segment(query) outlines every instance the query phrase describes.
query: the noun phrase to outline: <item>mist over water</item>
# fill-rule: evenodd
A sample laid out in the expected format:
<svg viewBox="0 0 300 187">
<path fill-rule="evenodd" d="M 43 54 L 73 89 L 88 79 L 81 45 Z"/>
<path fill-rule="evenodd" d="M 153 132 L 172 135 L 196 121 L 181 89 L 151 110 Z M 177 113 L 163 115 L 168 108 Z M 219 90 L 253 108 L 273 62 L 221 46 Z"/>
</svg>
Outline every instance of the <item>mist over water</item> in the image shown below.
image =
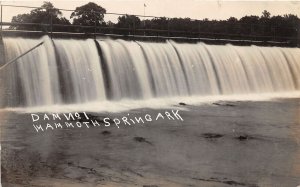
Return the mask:
<svg viewBox="0 0 300 187">
<path fill-rule="evenodd" d="M 8 61 L 20 55 L 43 40 L 44 44 L 9 66 L 2 72 L 4 76 L 4 89 L 1 94 L 5 94 L 5 101 L 1 107 L 17 107 L 21 106 L 30 107 L 69 104 L 76 105 L 112 101 L 135 100 L 150 100 L 154 98 L 163 99 L 183 97 L 185 98 L 235 95 L 275 93 L 297 91 L 300 87 L 300 48 L 292 48 L 222 45 L 207 45 L 203 43 L 192 44 L 180 43 L 169 41 L 163 43 L 117 40 L 99 40 L 51 39 L 47 37 L 39 39 L 32 39 L 4 37 L 5 56 Z"/>
</svg>

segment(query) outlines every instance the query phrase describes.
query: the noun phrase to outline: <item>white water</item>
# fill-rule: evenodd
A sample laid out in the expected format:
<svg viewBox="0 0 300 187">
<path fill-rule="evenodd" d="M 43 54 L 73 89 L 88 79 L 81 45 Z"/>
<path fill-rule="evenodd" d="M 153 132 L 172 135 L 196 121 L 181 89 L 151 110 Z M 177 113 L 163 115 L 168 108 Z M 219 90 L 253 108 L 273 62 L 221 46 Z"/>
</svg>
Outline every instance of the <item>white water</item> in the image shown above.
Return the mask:
<svg viewBox="0 0 300 187">
<path fill-rule="evenodd" d="M 44 44 L 18 60 L 15 64 L 11 65 L 4 71 L 2 70 L 1 74 L 6 74 L 5 81 L 10 92 L 11 96 L 7 101 L 9 105 L 17 105 L 20 103 L 26 106 L 45 105 L 49 105 L 61 102 L 61 96 L 59 90 L 58 70 L 52 41 L 47 37 L 43 37 Z M 4 42 L 6 61 L 13 59 L 36 45 L 38 41 L 19 38 L 5 38 Z"/>
<path fill-rule="evenodd" d="M 47 36 L 40 39 L 4 38 L 6 60 L 10 60 L 34 46 L 41 40 L 46 41 L 43 45 L 19 60 L 4 71 L 5 79 L 6 98 L 5 107 L 16 107 L 20 106 L 31 107 L 42 107 L 59 106 L 67 104 L 71 106 L 84 106 L 93 104 L 97 105 L 114 102 L 123 103 L 127 101 L 134 103 L 143 103 L 166 100 L 172 100 L 180 98 L 188 98 L 196 100 L 195 98 L 226 97 L 233 97 L 237 95 L 248 95 L 279 94 L 283 92 L 297 92 L 300 87 L 300 48 L 292 48 L 220 45 L 207 45 L 203 43 L 193 44 L 183 44 L 170 41 L 163 43 L 156 43 L 114 40 L 97 41 L 91 40 L 74 40 L 58 39 L 50 40 Z"/>
<path fill-rule="evenodd" d="M 61 78 L 62 94 L 67 102 L 74 103 L 82 103 L 90 101 L 101 101 L 106 99 L 101 67 L 100 64 L 100 60 L 94 41 L 90 39 L 90 40 L 81 41 L 75 40 L 54 40 L 54 45 L 57 51 L 58 61 Z"/>
<path fill-rule="evenodd" d="M 109 100 L 97 102 L 90 102 L 77 104 L 59 105 L 61 104 L 45 106 L 27 107 L 26 108 L 22 107 L 5 108 L 4 111 L 11 111 L 23 113 L 56 113 L 79 112 L 91 112 L 100 113 L 111 112 L 115 113 L 122 112 L 126 112 L 132 110 L 140 110 L 142 111 L 146 109 L 173 109 L 186 110 L 195 109 L 194 105 L 195 106 L 208 105 L 212 105 L 216 102 L 229 102 L 231 103 L 243 101 L 249 101 L 253 102 L 268 101 L 276 102 L 277 100 L 291 98 L 300 98 L 300 91 L 293 92 L 284 92 L 274 93 L 254 94 L 232 95 L 215 95 L 201 96 L 171 97 L 167 99 L 163 98 L 156 98 L 141 100 L 124 99 L 120 101 L 111 101 Z M 187 106 L 180 106 L 179 103 L 180 102 L 187 104 Z"/>
</svg>

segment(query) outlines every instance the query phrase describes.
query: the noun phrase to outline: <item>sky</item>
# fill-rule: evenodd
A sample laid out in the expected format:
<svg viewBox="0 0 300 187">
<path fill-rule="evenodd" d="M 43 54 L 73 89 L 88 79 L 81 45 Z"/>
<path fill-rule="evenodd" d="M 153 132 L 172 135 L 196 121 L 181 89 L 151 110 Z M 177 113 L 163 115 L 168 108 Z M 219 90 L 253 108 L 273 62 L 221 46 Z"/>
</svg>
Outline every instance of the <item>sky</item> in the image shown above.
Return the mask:
<svg viewBox="0 0 300 187">
<path fill-rule="evenodd" d="M 239 1 L 233 0 L 159 0 L 96 0 L 94 1 L 90 0 L 105 8 L 109 12 L 144 15 L 144 11 L 146 16 L 173 17 L 181 17 L 183 18 L 188 17 L 194 19 L 205 19 L 203 18 L 222 20 L 227 19 L 232 16 L 233 17 L 240 18 L 246 15 L 256 15 L 261 16 L 262 10 L 268 10 L 273 15 L 295 14 L 300 18 L 300 0 L 286 1 L 288 0 L 268 0 L 262 1 L 254 0 L 250 1 L 240 0 Z M 88 1 L 55 0 L 51 1 L 56 8 L 69 9 L 73 9 L 89 2 Z M 30 12 L 30 9 L 24 8 L 3 7 L 3 21 L 9 22 L 13 16 L 22 13 L 26 13 Z M 40 7 L 44 1 L 41 0 L 32 1 L 26 0 L 19 1 L 12 0 L 3 0 L 5 1 L 0 1 L 2 5 L 11 5 L 34 6 Z M 110 20 L 111 21 L 116 22 L 118 16 L 105 16 L 106 21 Z M 63 16 L 69 19 L 71 12 L 63 12 Z M 146 6 L 144 9 L 144 3 Z"/>
</svg>

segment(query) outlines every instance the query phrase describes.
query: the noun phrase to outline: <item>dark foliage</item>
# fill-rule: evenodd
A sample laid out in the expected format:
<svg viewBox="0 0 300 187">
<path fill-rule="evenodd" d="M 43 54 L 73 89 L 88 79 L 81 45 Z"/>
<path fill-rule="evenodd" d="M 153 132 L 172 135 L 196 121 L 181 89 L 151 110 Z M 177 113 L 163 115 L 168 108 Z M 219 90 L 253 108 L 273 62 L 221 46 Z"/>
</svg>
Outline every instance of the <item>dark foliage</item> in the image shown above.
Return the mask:
<svg viewBox="0 0 300 187">
<path fill-rule="evenodd" d="M 33 9 L 30 13 L 26 14 L 20 14 L 16 16 L 13 17 L 11 22 L 17 24 L 15 25 L 10 26 L 10 29 L 21 30 L 33 30 L 38 31 L 36 30 L 48 32 L 51 30 L 50 23 L 51 25 L 51 19 L 53 24 L 70 25 L 70 22 L 64 17 L 62 17 L 62 15 L 61 11 L 54 7 L 52 3 L 50 2 L 44 2 L 42 6 L 39 8 Z M 41 25 L 32 25 L 28 24 L 24 25 L 18 25 L 18 23 L 38 23 Z M 54 30 L 58 31 L 63 31 L 67 29 L 59 27 Z M 48 24 L 49 26 L 46 25 Z"/>
<path fill-rule="evenodd" d="M 125 16 L 121 16 L 118 18 L 118 22 L 115 25 L 115 27 L 120 28 L 128 28 L 123 30 L 118 30 L 117 33 L 120 34 L 136 34 L 136 29 L 134 28 L 141 28 L 141 22 L 140 18 L 137 17 L 132 15 L 123 15 Z"/>
<path fill-rule="evenodd" d="M 106 11 L 103 7 L 91 2 L 79 7 L 72 13 L 70 18 L 73 19 L 72 26 L 66 18 L 62 17 L 62 13 L 49 2 L 45 2 L 42 6 L 33 10 L 28 14 L 20 14 L 12 18 L 12 23 L 38 23 L 43 24 L 38 26 L 34 25 L 13 25 L 9 29 L 26 30 L 35 30 L 50 31 L 50 27 L 44 24 L 50 24 L 52 18 L 53 27 L 53 31 L 64 31 L 81 32 L 94 33 L 92 32 L 127 35 L 146 35 L 159 36 L 182 37 L 191 37 L 212 38 L 241 40 L 280 41 L 297 43 L 300 38 L 300 19 L 295 15 L 288 14 L 281 16 L 272 16 L 267 10 L 263 11 L 261 17 L 252 15 L 243 17 L 239 19 L 232 17 L 226 20 L 210 20 L 206 19 L 200 20 L 193 20 L 189 18 L 168 18 L 164 17 L 145 20 L 133 15 L 127 15 L 119 16 L 117 24 L 110 21 L 104 22 L 104 16 Z"/>
<path fill-rule="evenodd" d="M 238 20 L 237 18 L 231 17 L 226 20 L 210 20 L 206 19 L 200 20 L 193 20 L 189 18 L 166 18 L 166 17 L 141 20 L 137 17 L 132 15 L 120 16 L 116 24 L 110 23 L 109 26 L 109 33 L 111 33 L 114 28 L 113 33 L 126 35 L 130 34 L 145 35 L 179 37 L 195 37 L 224 39 L 245 40 L 276 41 L 297 43 L 300 38 L 300 20 L 297 16 L 289 14 L 282 16 L 273 16 L 266 10 L 262 12 L 262 16 L 245 16 Z"/>
<path fill-rule="evenodd" d="M 104 19 L 104 15 L 106 12 L 106 10 L 100 6 L 92 2 L 90 2 L 82 6 L 76 8 L 74 12 L 72 13 L 70 18 L 72 19 L 73 17 L 73 25 L 90 26 L 92 27 L 88 27 L 84 28 L 77 27 L 76 31 L 93 32 L 96 30 L 93 28 L 98 26 L 105 25 Z"/>
</svg>

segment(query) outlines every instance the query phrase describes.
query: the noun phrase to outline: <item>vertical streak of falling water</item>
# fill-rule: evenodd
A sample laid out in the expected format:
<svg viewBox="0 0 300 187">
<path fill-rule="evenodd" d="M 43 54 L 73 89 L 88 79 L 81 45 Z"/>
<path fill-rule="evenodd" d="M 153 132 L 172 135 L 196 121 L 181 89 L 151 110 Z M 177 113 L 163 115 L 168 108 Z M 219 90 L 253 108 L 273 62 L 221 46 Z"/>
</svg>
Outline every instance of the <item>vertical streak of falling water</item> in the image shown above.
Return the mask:
<svg viewBox="0 0 300 187">
<path fill-rule="evenodd" d="M 210 63 L 215 67 L 215 74 L 218 74 L 219 83 L 221 88 L 222 88 L 222 94 L 232 94 L 234 93 L 239 94 L 244 93 L 249 91 L 249 86 L 246 79 L 245 73 L 242 66 L 239 58 L 232 50 L 230 45 L 222 46 L 208 46 L 202 43 L 202 47 L 204 45 L 207 50 L 212 54 L 212 58 Z"/>
<path fill-rule="evenodd" d="M 251 92 L 249 93 L 254 93 L 273 92 L 274 90 L 274 86 L 272 81 L 272 77 L 270 75 L 270 70 L 268 67 L 268 63 L 261 53 L 260 54 L 259 48 L 255 46 L 247 47 L 238 47 L 234 46 L 235 51 L 238 53 L 241 59 L 246 72 L 247 72 L 249 84 L 251 84 Z"/>
<path fill-rule="evenodd" d="M 93 39 L 83 40 L 61 39 L 55 39 L 54 42 L 56 49 L 59 63 L 60 73 L 61 91 L 64 96 L 64 100 L 69 103 L 80 103 L 99 100 L 97 101 L 105 100 L 105 91 L 99 55 Z"/>
<path fill-rule="evenodd" d="M 300 89 L 300 77 L 299 79 L 300 71 L 300 63 L 298 62 L 300 58 L 300 49 L 298 48 L 289 49 L 285 48 L 281 48 L 281 50 L 285 57 L 292 75 L 295 86 L 296 89 Z"/>
<path fill-rule="evenodd" d="M 275 91 L 282 91 L 294 88 L 293 79 L 292 81 L 291 73 L 289 70 L 286 60 L 280 51 L 279 48 L 271 47 L 263 47 L 265 48 L 260 48 L 261 54 L 262 52 L 265 57 L 265 58 L 272 62 L 272 64 L 269 64 L 270 72 L 273 77 L 274 81 L 273 82 L 275 87 Z"/>
<path fill-rule="evenodd" d="M 197 63 L 202 63 L 205 68 L 206 73 L 208 77 L 208 82 L 201 82 L 200 84 L 205 85 L 205 84 L 209 85 L 206 91 L 201 94 L 207 94 L 205 93 L 208 92 L 207 95 L 212 95 L 221 94 L 221 90 L 219 88 L 218 75 L 217 77 L 216 73 L 214 69 L 214 66 L 210 58 L 210 56 L 205 48 L 205 44 L 203 43 L 201 43 L 196 45 L 196 49 L 193 49 L 197 51 L 198 56 L 200 56 L 201 60 Z M 189 46 L 189 48 L 187 50 L 191 48 Z M 193 61 L 191 57 L 190 57 L 192 61 Z M 199 84 L 199 82 L 197 83 Z"/>
<path fill-rule="evenodd" d="M 140 89 L 142 97 L 143 98 L 149 98 L 153 97 L 153 93 L 151 90 L 150 81 L 150 77 L 145 60 L 145 58 L 142 52 L 141 46 L 137 43 L 132 41 L 130 42 L 126 42 L 122 40 L 119 41 L 127 51 L 129 56 L 132 61 L 134 69 L 135 74 L 136 72 L 138 82 L 140 85 Z"/>
<path fill-rule="evenodd" d="M 117 40 L 118 41 L 109 40 L 107 41 L 98 41 L 104 56 L 105 62 L 108 68 L 110 81 L 109 82 L 112 94 L 111 98 L 118 100 L 124 98 L 136 98 L 150 97 L 151 95 L 149 85 L 149 81 L 147 78 L 147 72 L 146 68 L 140 47 L 136 43 L 132 42 L 128 42 Z"/>
<path fill-rule="evenodd" d="M 156 94 L 154 94 L 158 97 L 175 96 L 179 96 L 188 95 L 188 86 L 186 82 L 183 70 L 181 67 L 179 59 L 173 46 L 169 43 L 155 43 L 139 42 L 139 43 L 145 52 L 146 56 L 148 60 L 150 71 L 152 74 Z"/>
<path fill-rule="evenodd" d="M 212 56 L 212 62 L 214 65 L 216 72 L 217 75 L 218 73 L 221 89 L 222 87 L 222 94 L 230 94 L 234 93 L 235 89 L 239 89 L 242 87 L 236 87 L 235 88 L 236 84 L 234 77 L 236 76 L 234 69 L 232 69 L 232 65 L 233 65 L 235 59 L 232 60 L 229 55 L 233 54 L 232 53 L 228 53 L 228 49 L 224 46 L 206 46 L 206 47 L 210 54 L 214 54 Z M 230 60 L 230 63 L 227 62 Z"/>
<path fill-rule="evenodd" d="M 9 79 L 11 79 L 17 82 L 10 83 L 11 91 L 15 97 L 15 99 L 22 98 L 19 104 L 21 103 L 27 106 L 45 105 L 49 105 L 55 103 L 59 103 L 61 100 L 59 90 L 58 77 L 54 49 L 51 41 L 48 37 L 44 37 L 41 39 L 7 38 L 3 38 L 5 48 L 6 58 L 6 62 L 20 55 L 36 45 L 40 42 L 44 40 L 44 44 L 26 55 L 20 59 L 12 66 L 9 68 L 15 68 L 10 72 L 13 72 Z"/>
</svg>

